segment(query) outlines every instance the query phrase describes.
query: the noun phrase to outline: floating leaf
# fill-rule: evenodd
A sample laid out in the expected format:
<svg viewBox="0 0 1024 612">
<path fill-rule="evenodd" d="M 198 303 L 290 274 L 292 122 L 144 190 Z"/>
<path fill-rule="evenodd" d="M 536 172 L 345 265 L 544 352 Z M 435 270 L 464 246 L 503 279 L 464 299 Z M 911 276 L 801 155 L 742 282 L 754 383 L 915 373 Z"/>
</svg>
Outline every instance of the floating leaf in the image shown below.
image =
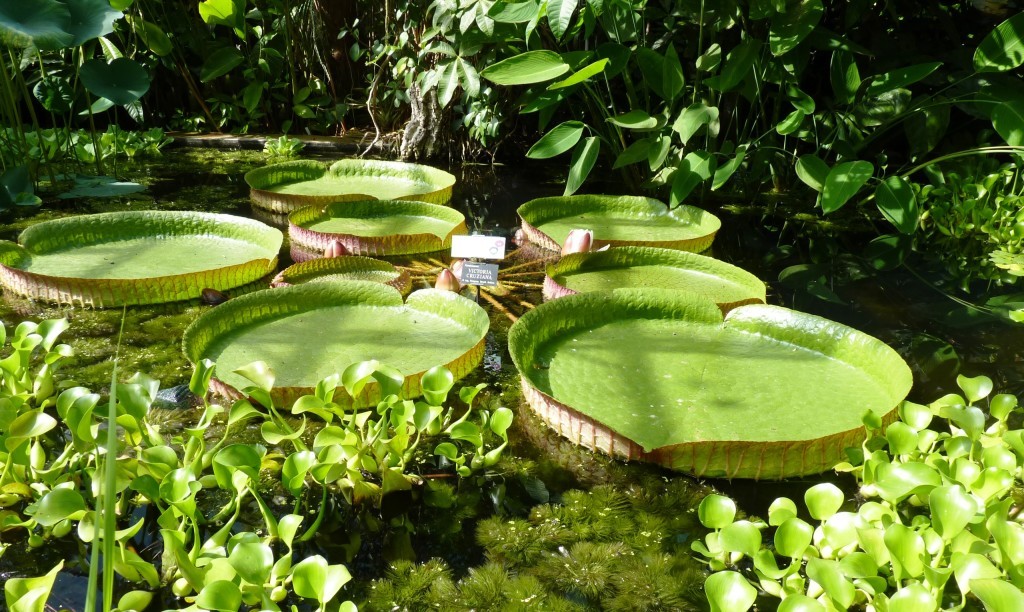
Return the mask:
<svg viewBox="0 0 1024 612">
<path fill-rule="evenodd" d="M 929 494 L 929 504 L 932 514 L 932 524 L 938 534 L 948 541 L 958 535 L 976 514 L 978 510 L 974 497 L 966 492 L 959 484 L 935 487 Z"/>
<path fill-rule="evenodd" d="M 812 540 L 814 529 L 811 525 L 801 519 L 794 516 L 782 523 L 776 531 L 774 538 L 776 550 L 781 555 L 795 559 L 800 559 Z"/>
<path fill-rule="evenodd" d="M 736 506 L 733 500 L 725 496 L 714 494 L 710 494 L 705 497 L 698 506 L 698 518 L 703 526 L 713 529 L 721 529 L 732 523 L 735 517 L 736 511 Z"/>
<path fill-rule="evenodd" d="M 704 586 L 705 593 L 712 612 L 744 612 L 750 609 L 757 597 L 757 590 L 747 582 L 741 574 L 733 571 L 721 571 L 713 574 L 706 579 Z"/>
<path fill-rule="evenodd" d="M 970 589 L 983 603 L 987 612 L 1005 612 L 1019 610 L 1024 610 L 1024 594 L 1019 587 L 1004 580 L 996 579 L 975 579 L 970 581 Z"/>
</svg>

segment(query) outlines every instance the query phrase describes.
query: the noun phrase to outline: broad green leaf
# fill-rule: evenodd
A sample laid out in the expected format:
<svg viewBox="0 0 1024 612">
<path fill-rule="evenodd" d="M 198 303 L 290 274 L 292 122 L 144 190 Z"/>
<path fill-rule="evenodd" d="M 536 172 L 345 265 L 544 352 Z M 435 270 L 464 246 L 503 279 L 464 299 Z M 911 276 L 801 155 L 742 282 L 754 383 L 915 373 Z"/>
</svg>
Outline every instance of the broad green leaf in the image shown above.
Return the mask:
<svg viewBox="0 0 1024 612">
<path fill-rule="evenodd" d="M 827 214 L 834 212 L 839 209 L 858 193 L 863 185 L 870 179 L 874 171 L 873 165 L 866 161 L 852 161 L 839 164 L 832 168 L 825 180 L 821 194 L 821 204 L 823 212 Z"/>
<path fill-rule="evenodd" d="M 968 493 L 958 484 L 934 488 L 929 495 L 929 505 L 932 515 L 932 525 L 940 536 L 947 541 L 951 540 L 963 530 L 971 519 L 973 519 L 978 510 L 974 497 Z"/>
<path fill-rule="evenodd" d="M 500 437 L 506 438 L 508 429 L 512 424 L 514 416 L 512 411 L 505 407 L 500 407 L 493 412 L 490 419 L 489 424 L 490 430 Z"/>
<path fill-rule="evenodd" d="M 86 502 L 77 490 L 66 488 L 58 488 L 50 491 L 40 499 L 33 517 L 40 525 L 52 526 L 59 522 L 79 513 L 84 513 L 87 509 Z"/>
<path fill-rule="evenodd" d="M 66 4 L 53 0 L 35 0 L 31 2 L 0 2 L 0 42 L 13 47 L 26 47 L 33 44 L 43 50 L 54 50 L 72 46 L 75 36 L 69 31 L 70 11 Z"/>
<path fill-rule="evenodd" d="M 912 583 L 900 589 L 889 599 L 888 608 L 889 612 L 920 612 L 928 610 L 936 610 L 939 606 L 931 594 L 921 583 Z"/>
<path fill-rule="evenodd" d="M 893 568 L 893 575 L 897 582 L 910 578 L 920 578 L 924 570 L 924 558 L 926 551 L 925 543 L 921 535 L 909 528 L 899 523 L 894 523 L 885 530 L 884 543 L 890 554 Z"/>
<path fill-rule="evenodd" d="M 47 600 L 53 587 L 58 574 L 63 567 L 63 559 L 44 576 L 27 578 L 9 578 L 4 583 L 5 601 L 10 612 L 44 612 Z"/>
<path fill-rule="evenodd" d="M 876 480 L 875 484 L 879 494 L 883 499 L 891 503 L 895 503 L 912 494 L 929 492 L 931 488 L 941 485 L 941 479 L 935 468 L 917 461 L 907 461 L 903 463 L 880 465 L 876 472 Z"/>
<path fill-rule="evenodd" d="M 70 46 L 80 46 L 91 40 L 107 35 L 114 31 L 114 22 L 122 17 L 121 11 L 113 9 L 107 0 L 65 0 L 70 13 L 70 18 L 66 29 L 75 37 Z"/>
<path fill-rule="evenodd" d="M 786 497 L 779 497 L 772 502 L 768 509 L 768 522 L 770 526 L 779 526 L 789 519 L 798 516 L 798 510 L 796 504 L 790 499 Z"/>
<path fill-rule="evenodd" d="M 1024 594 L 1019 587 L 1004 580 L 998 579 L 975 579 L 970 581 L 970 589 L 983 603 L 987 612 L 1004 612 L 1024 610 Z"/>
<path fill-rule="evenodd" d="M 456 60 L 459 70 L 460 78 L 460 82 L 465 92 L 472 97 L 478 96 L 480 92 L 480 77 L 478 72 L 472 64 L 461 57 Z"/>
<path fill-rule="evenodd" d="M 226 74 L 244 62 L 244 57 L 241 52 L 233 47 L 224 47 L 213 53 L 206 58 L 200 71 L 200 80 L 205 83 Z"/>
<path fill-rule="evenodd" d="M 714 494 L 710 494 L 703 499 L 699 505 L 698 510 L 698 518 L 703 526 L 713 529 L 720 529 L 732 523 L 735 517 L 736 511 L 736 506 L 733 500 L 725 496 Z"/>
<path fill-rule="evenodd" d="M 805 595 L 797 593 L 798 594 L 788 594 L 779 605 L 776 612 L 826 612 L 826 608 L 816 600 Z"/>
<path fill-rule="evenodd" d="M 782 523 L 775 532 L 774 541 L 777 552 L 782 555 L 794 559 L 800 559 L 813 538 L 814 528 L 808 523 L 797 517 L 793 516 Z"/>
<path fill-rule="evenodd" d="M 850 104 L 854 101 L 857 91 L 861 84 L 861 80 L 856 61 L 852 53 L 840 49 L 833 52 L 830 69 L 830 78 L 832 87 L 836 100 L 843 104 Z"/>
<path fill-rule="evenodd" d="M 907 424 L 900 422 L 894 422 L 886 428 L 885 436 L 889 446 L 889 452 L 893 455 L 906 455 L 916 451 L 918 444 L 918 432 Z"/>
<path fill-rule="evenodd" d="M 1010 146 L 1024 146 L 1024 100 L 1019 99 L 997 105 L 992 111 L 991 120 L 996 131 Z"/>
<path fill-rule="evenodd" d="M 332 601 L 340 589 L 352 578 L 344 565 L 328 565 L 325 559 L 318 554 L 304 559 L 294 566 L 292 571 L 293 589 L 296 595 L 317 600 L 323 603 Z"/>
<path fill-rule="evenodd" d="M 199 593 L 195 602 L 202 609 L 221 612 L 236 612 L 242 607 L 242 594 L 238 586 L 229 580 L 216 580 L 206 584 Z"/>
<path fill-rule="evenodd" d="M 683 89 L 685 82 L 683 70 L 674 45 L 669 45 L 664 58 L 663 65 L 662 86 L 665 99 L 671 102 L 675 100 Z"/>
<path fill-rule="evenodd" d="M 251 584 L 262 587 L 269 577 L 274 563 L 274 556 L 269 546 L 261 542 L 246 542 L 235 545 L 228 558 L 231 566 L 243 580 Z"/>
<path fill-rule="evenodd" d="M 548 86 L 547 90 L 553 90 L 565 88 L 582 83 L 588 80 L 592 77 L 603 72 L 609 63 L 609 59 L 600 59 L 582 68 L 563 80 L 557 81 Z"/>
<path fill-rule="evenodd" d="M 757 597 L 757 590 L 747 582 L 741 574 L 733 571 L 721 571 L 712 574 L 705 582 L 704 589 L 711 612 L 744 612 L 750 609 Z"/>
<path fill-rule="evenodd" d="M 772 54 L 776 56 L 783 55 L 795 47 L 812 32 L 821 19 L 824 9 L 821 0 L 798 0 L 797 2 L 788 4 L 785 11 L 772 15 L 769 35 L 769 43 Z"/>
<path fill-rule="evenodd" d="M 834 484 L 826 482 L 815 485 L 809 488 L 804 495 L 804 501 L 809 513 L 814 519 L 821 520 L 825 520 L 837 512 L 842 505 L 845 499 L 843 492 Z"/>
<path fill-rule="evenodd" d="M 897 230 L 906 235 L 911 235 L 916 231 L 919 220 L 920 213 L 915 194 L 909 182 L 901 176 L 892 176 L 879 183 L 875 193 L 876 204 L 886 219 L 895 226 Z"/>
<path fill-rule="evenodd" d="M 591 136 L 586 138 L 576 146 L 570 164 L 569 174 L 563 194 L 566 196 L 571 195 L 577 191 L 589 175 L 597 159 L 600 149 L 599 138 Z"/>
<path fill-rule="evenodd" d="M 697 186 L 711 177 L 714 171 L 715 158 L 709 152 L 701 150 L 688 153 L 680 163 L 674 172 L 670 198 L 670 207 L 675 207 L 681 204 Z"/>
<path fill-rule="evenodd" d="M 250 381 L 260 389 L 269 392 L 273 387 L 276 377 L 272 369 L 266 362 L 260 361 L 256 361 L 245 365 L 235 370 L 234 373 Z"/>
<path fill-rule="evenodd" d="M 170 54 L 173 48 L 170 40 L 164 31 L 157 25 L 139 18 L 133 15 L 128 15 L 127 17 L 135 34 L 142 40 L 146 47 L 156 55 L 162 57 Z"/>
<path fill-rule="evenodd" d="M 118 58 L 109 63 L 99 58 L 90 60 L 81 66 L 79 72 L 82 82 L 89 91 L 98 96 L 104 97 L 118 105 L 125 105 L 136 101 L 149 90 L 150 82 L 150 77 L 147 71 L 137 62 L 128 58 Z"/>
<path fill-rule="evenodd" d="M 806 154 L 798 158 L 795 166 L 796 174 L 801 181 L 816 191 L 820 192 L 823 188 L 830 171 L 829 166 L 822 160 L 813 154 Z"/>
<path fill-rule="evenodd" d="M 553 157 L 565 152 L 574 147 L 581 137 L 586 126 L 578 121 L 566 121 L 553 128 L 532 146 L 527 153 L 527 157 L 534 159 L 545 159 Z"/>
<path fill-rule="evenodd" d="M 1002 573 L 986 556 L 975 553 L 953 552 L 950 561 L 950 566 L 953 570 L 954 578 L 961 593 L 966 595 L 971 589 L 971 581 L 977 579 L 990 579 L 1002 577 Z"/>
<path fill-rule="evenodd" d="M 532 84 L 550 80 L 568 72 L 570 68 L 556 52 L 545 50 L 536 50 L 523 53 L 498 62 L 481 71 L 480 75 L 495 84 L 508 86 Z"/>
<path fill-rule="evenodd" d="M 442 366 L 436 366 L 426 371 L 421 378 L 421 387 L 424 398 L 429 404 L 436 406 L 441 406 L 445 403 L 447 396 L 454 384 L 454 377 L 450 370 Z"/>
<path fill-rule="evenodd" d="M 973 62 L 975 70 L 979 72 L 1000 72 L 1014 69 L 1024 63 L 1024 12 L 1020 12 L 997 26 L 984 38 L 975 51 Z"/>
<path fill-rule="evenodd" d="M 643 76 L 645 86 L 655 93 L 659 98 L 668 99 L 663 88 L 663 80 L 665 71 L 664 66 L 665 59 L 659 52 L 647 47 L 640 47 L 634 51 L 633 57 Z"/>
<path fill-rule="evenodd" d="M 824 560 L 816 558 L 810 558 L 807 562 L 806 571 L 808 577 L 818 583 L 823 588 L 825 595 L 831 599 L 839 610 L 849 609 L 856 595 L 856 590 L 854 586 L 843 574 L 838 562 L 830 560 Z"/>
<path fill-rule="evenodd" d="M 634 142 L 619 154 L 613 163 L 613 169 L 617 169 L 621 167 L 636 163 L 643 160 L 648 160 L 652 141 L 652 138 L 643 138 Z"/>
<path fill-rule="evenodd" d="M 750 521 L 740 520 L 723 527 L 719 533 L 719 541 L 725 551 L 741 553 L 749 557 L 753 557 L 761 547 L 761 532 Z"/>
<path fill-rule="evenodd" d="M 916 64 L 873 76 L 865 91 L 867 96 L 878 96 L 891 91 L 906 87 L 923 79 L 939 68 L 943 64 L 940 62 L 929 62 L 931 63 Z"/>
<path fill-rule="evenodd" d="M 572 17 L 578 5 L 578 0 L 547 0 L 547 12 L 548 24 L 556 40 L 561 40 L 571 25 Z"/>
<path fill-rule="evenodd" d="M 958 386 L 964 393 L 971 404 L 987 397 L 993 391 L 993 382 L 988 376 L 967 377 L 962 375 L 958 375 L 956 381 Z"/>
<path fill-rule="evenodd" d="M 244 25 L 244 12 L 246 0 L 204 0 L 198 4 L 199 13 L 204 22 L 211 25 L 224 25 L 236 29 L 241 30 Z"/>
<path fill-rule="evenodd" d="M 636 109 L 617 116 L 608 118 L 607 121 L 617 126 L 632 129 L 649 129 L 655 127 L 658 123 L 657 118 L 653 117 L 643 110 Z"/>
<path fill-rule="evenodd" d="M 746 78 L 751 74 L 760 49 L 760 40 L 749 38 L 742 42 L 729 53 L 719 75 L 705 80 L 706 84 L 713 89 L 723 92 L 728 92 L 735 88 Z"/>
<path fill-rule="evenodd" d="M 737 147 L 734 157 L 724 164 L 718 167 L 715 171 L 711 190 L 714 191 L 722 187 L 743 163 L 748 146 L 744 144 Z"/>
<path fill-rule="evenodd" d="M 456 61 L 450 61 L 442 67 L 438 66 L 439 74 L 437 85 L 437 91 L 438 103 L 442 109 L 446 107 L 453 97 L 459 86 L 460 82 Z"/>
<path fill-rule="evenodd" d="M 679 134 L 680 138 L 684 144 L 703 127 L 717 122 L 719 115 L 719 108 L 706 105 L 702 103 L 698 103 L 690 106 L 683 110 L 672 125 L 672 130 Z"/>
<path fill-rule="evenodd" d="M 1012 411 L 1017 407 L 1018 401 L 1015 395 L 1005 394 L 998 394 L 990 400 L 989 412 L 995 418 L 999 420 L 1005 420 Z"/>
<path fill-rule="evenodd" d="M 864 552 L 853 552 L 844 557 L 840 561 L 840 566 L 844 574 L 848 577 L 854 579 L 874 577 L 878 575 L 878 566 L 872 556 Z"/>
<path fill-rule="evenodd" d="M 792 133 L 799 129 L 806 115 L 802 110 L 798 109 L 794 110 L 781 121 L 775 127 L 777 133 L 781 135 L 787 135 Z"/>
<path fill-rule="evenodd" d="M 540 8 L 539 3 L 533 0 L 528 0 L 524 2 L 504 2 L 500 1 L 493 4 L 488 12 L 488 16 L 495 21 L 501 23 L 523 23 L 528 22 L 538 16 Z"/>
</svg>

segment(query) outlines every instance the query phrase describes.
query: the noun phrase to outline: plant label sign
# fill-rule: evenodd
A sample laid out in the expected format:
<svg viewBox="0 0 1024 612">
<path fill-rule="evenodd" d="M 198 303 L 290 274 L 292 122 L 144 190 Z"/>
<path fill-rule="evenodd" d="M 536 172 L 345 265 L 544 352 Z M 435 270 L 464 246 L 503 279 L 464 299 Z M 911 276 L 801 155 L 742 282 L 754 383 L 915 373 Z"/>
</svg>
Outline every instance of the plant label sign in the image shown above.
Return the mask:
<svg viewBox="0 0 1024 612">
<path fill-rule="evenodd" d="M 503 259 L 505 255 L 505 238 L 501 237 L 481 235 L 456 235 L 452 237 L 451 250 L 451 256 L 458 258 Z"/>
<path fill-rule="evenodd" d="M 498 283 L 498 276 L 499 266 L 495 264 L 490 264 L 477 262 L 465 261 L 462 267 L 459 281 L 464 284 L 482 286 L 496 286 Z"/>
</svg>

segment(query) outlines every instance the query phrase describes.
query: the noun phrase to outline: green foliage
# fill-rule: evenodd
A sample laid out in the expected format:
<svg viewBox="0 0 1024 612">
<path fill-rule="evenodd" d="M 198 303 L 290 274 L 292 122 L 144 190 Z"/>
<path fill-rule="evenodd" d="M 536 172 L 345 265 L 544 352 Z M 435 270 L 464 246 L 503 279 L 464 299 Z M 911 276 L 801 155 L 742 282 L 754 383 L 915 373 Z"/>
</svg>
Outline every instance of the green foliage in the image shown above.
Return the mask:
<svg viewBox="0 0 1024 612">
<path fill-rule="evenodd" d="M 860 448 L 848 450 L 850 459 L 835 468 L 855 475 L 860 490 L 856 507 L 851 507 L 842 491 L 828 482 L 808 488 L 803 502 L 814 524 L 799 517 L 797 504 L 788 498 L 775 499 L 768 512 L 768 521 L 734 520 L 728 498 L 711 495 L 701 503 L 700 520 L 711 532 L 691 545 L 714 572 L 704 584 L 708 602 L 714 610 L 739 611 L 750 609 L 757 595 L 781 599 L 780 610 L 838 610 L 864 606 L 875 609 L 926 611 L 976 606 L 975 597 L 990 611 L 1017 609 L 1024 584 L 1024 532 L 1014 500 L 1020 493 L 1024 449 L 1017 398 L 1004 394 L 992 396 L 993 382 L 985 376 L 970 378 L 959 376 L 957 382 L 964 395 L 946 395 L 927 406 L 905 402 L 900 409 L 900 419 L 883 428 L 877 420 L 865 418 L 870 434 Z"/>
<path fill-rule="evenodd" d="M 285 134 L 277 138 L 267 138 L 264 147 L 264 152 L 273 157 L 291 158 L 299 156 L 305 145 L 301 140 L 288 137 L 289 135 Z"/>
</svg>

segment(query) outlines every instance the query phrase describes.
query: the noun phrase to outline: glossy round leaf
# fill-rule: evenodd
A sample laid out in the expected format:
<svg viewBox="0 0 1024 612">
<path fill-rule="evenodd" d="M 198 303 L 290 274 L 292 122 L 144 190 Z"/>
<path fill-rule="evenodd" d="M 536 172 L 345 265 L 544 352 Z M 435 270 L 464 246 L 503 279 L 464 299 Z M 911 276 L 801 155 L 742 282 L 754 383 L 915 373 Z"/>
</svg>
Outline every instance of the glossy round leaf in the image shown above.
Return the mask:
<svg viewBox="0 0 1024 612">
<path fill-rule="evenodd" d="M 698 517 L 702 525 L 709 528 L 716 529 L 720 529 L 732 523 L 735 517 L 736 511 L 736 506 L 733 500 L 725 496 L 712 494 L 705 497 L 701 502 L 698 508 Z"/>
<path fill-rule="evenodd" d="M 836 513 L 845 501 L 845 496 L 841 490 L 833 484 L 828 482 L 815 485 L 808 489 L 805 493 L 804 498 L 805 504 L 811 516 L 818 520 L 824 520 Z"/>
<path fill-rule="evenodd" d="M 274 563 L 274 558 L 269 546 L 261 542 L 240 543 L 232 549 L 228 559 L 232 567 L 242 579 L 251 584 L 262 587 L 269 577 Z"/>
<path fill-rule="evenodd" d="M 705 593 L 712 612 L 744 612 L 750 609 L 757 597 L 757 590 L 748 583 L 742 575 L 733 571 L 721 571 L 713 574 L 706 579 L 704 586 Z"/>
<path fill-rule="evenodd" d="M 779 497 L 772 502 L 768 509 L 768 521 L 771 526 L 779 526 L 789 519 L 798 516 L 798 510 L 795 502 L 786 497 Z"/>
<path fill-rule="evenodd" d="M 82 496 L 77 490 L 66 488 L 58 488 L 50 491 L 43 496 L 38 503 L 35 513 L 32 518 L 42 526 L 51 526 L 78 513 L 83 513 L 88 509 Z"/>
<path fill-rule="evenodd" d="M 202 609 L 221 612 L 236 612 L 242 607 L 242 594 L 238 586 L 227 580 L 217 580 L 206 584 L 199 593 L 196 599 L 196 604 Z"/>
<path fill-rule="evenodd" d="M 925 587 L 919 583 L 912 583 L 900 589 L 890 597 L 888 607 L 889 612 L 920 612 L 937 609 L 938 605 L 935 599 Z"/>
<path fill-rule="evenodd" d="M 800 559 L 812 540 L 814 529 L 810 524 L 797 517 L 792 517 L 783 522 L 776 531 L 774 541 L 777 552 L 782 555 L 794 559 Z"/>
<path fill-rule="evenodd" d="M 54 50 L 72 46 L 75 36 L 69 31 L 70 23 L 70 10 L 66 4 L 57 0 L 35 0 L 31 2 L 0 2 L 0 42 L 15 47 L 25 47 L 32 44 L 44 50 Z"/>
<path fill-rule="evenodd" d="M 108 64 L 105 60 L 97 58 L 90 60 L 83 64 L 79 71 L 80 78 L 87 89 L 94 94 L 108 99 L 118 105 L 126 105 L 135 102 L 147 92 L 150 86 L 150 77 L 147 71 L 137 62 L 129 58 L 121 57 L 113 60 Z"/>
<path fill-rule="evenodd" d="M 993 388 L 993 381 L 987 376 L 968 377 L 961 375 L 957 375 L 957 384 L 964 392 L 969 402 L 974 403 L 988 396 L 991 392 Z"/>
<path fill-rule="evenodd" d="M 802 594 L 788 594 L 779 605 L 777 612 L 826 612 L 825 607 L 815 599 Z"/>
</svg>

